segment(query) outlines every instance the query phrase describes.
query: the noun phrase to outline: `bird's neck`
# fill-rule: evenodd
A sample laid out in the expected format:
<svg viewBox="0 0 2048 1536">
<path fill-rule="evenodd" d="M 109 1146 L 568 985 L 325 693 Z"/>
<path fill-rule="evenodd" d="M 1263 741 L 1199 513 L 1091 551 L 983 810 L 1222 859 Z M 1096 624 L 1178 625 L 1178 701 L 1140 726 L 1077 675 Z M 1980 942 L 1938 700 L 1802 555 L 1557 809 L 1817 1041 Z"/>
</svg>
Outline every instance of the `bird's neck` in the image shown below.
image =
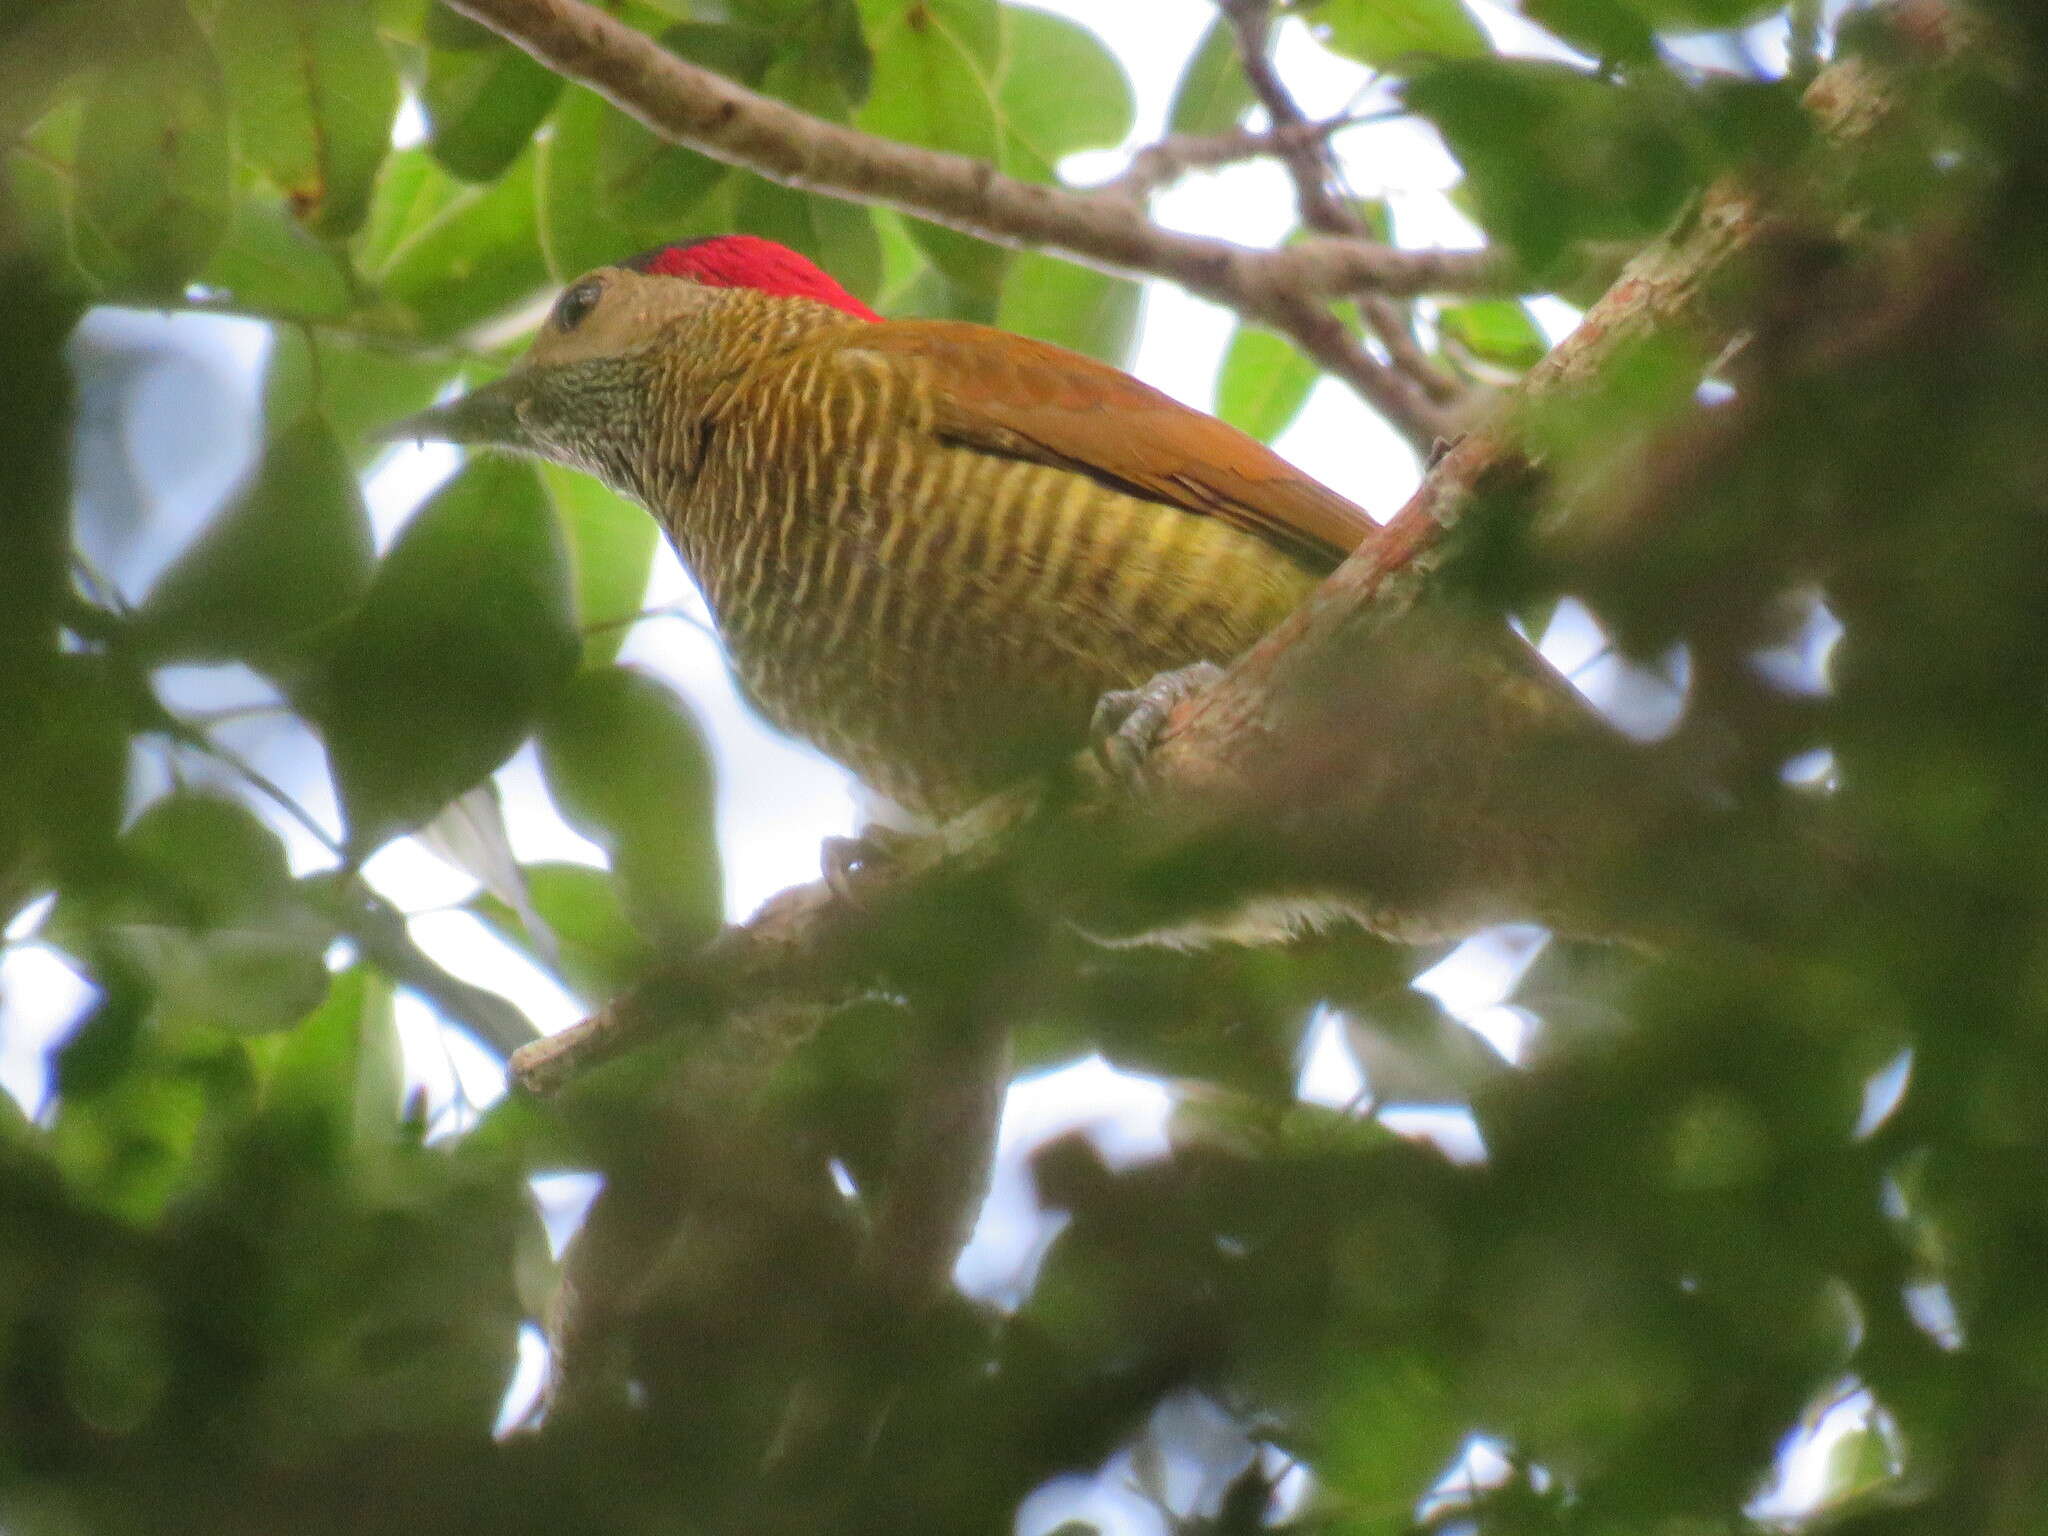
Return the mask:
<svg viewBox="0 0 2048 1536">
<path fill-rule="evenodd" d="M 751 375 L 825 332 L 862 329 L 867 323 L 823 303 L 728 289 L 718 294 L 719 302 L 678 318 L 641 360 L 646 381 L 636 394 L 646 418 L 636 434 L 637 450 L 627 483 L 615 485 L 657 514 L 688 556 L 692 525 L 702 510 L 694 491 L 726 411 Z"/>
</svg>

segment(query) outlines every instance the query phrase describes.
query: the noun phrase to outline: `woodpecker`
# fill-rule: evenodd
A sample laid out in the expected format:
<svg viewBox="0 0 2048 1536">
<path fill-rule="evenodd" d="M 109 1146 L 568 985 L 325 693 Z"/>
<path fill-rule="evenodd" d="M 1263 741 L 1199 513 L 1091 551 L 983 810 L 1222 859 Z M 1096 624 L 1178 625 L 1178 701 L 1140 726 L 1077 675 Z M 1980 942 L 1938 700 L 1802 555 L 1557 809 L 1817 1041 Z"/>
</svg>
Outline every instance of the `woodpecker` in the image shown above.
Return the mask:
<svg viewBox="0 0 2048 1536">
<path fill-rule="evenodd" d="M 590 473 L 654 514 L 700 585 L 741 688 L 764 717 L 843 764 L 870 789 L 917 817 L 940 821 L 1085 746 L 1097 699 L 1194 663 L 1228 661 L 1279 620 L 1377 526 L 1367 514 L 1243 434 L 1102 363 L 1046 343 L 955 320 L 884 320 L 808 259 L 761 237 L 732 235 L 670 245 L 589 273 L 566 287 L 523 360 L 504 379 L 403 422 L 389 434 L 519 450 Z"/>
</svg>

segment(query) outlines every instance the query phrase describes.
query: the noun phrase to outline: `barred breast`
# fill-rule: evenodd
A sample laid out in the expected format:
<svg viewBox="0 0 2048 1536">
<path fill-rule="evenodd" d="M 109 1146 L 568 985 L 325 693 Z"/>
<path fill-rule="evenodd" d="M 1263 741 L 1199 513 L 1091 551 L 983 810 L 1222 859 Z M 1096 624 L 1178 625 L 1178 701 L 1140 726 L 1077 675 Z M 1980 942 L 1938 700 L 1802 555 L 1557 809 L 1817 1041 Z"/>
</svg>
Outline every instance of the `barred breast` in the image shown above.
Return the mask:
<svg viewBox="0 0 2048 1536">
<path fill-rule="evenodd" d="M 1098 696 L 1197 660 L 1227 660 L 1273 626 L 1305 596 L 1316 576 L 1262 540 L 1220 520 L 1124 494 L 1081 473 L 955 445 L 930 431 L 932 413 L 914 376 L 864 364 L 858 351 L 802 356 L 747 378 L 707 432 L 701 467 L 673 534 L 701 583 L 740 683 L 766 718 L 842 763 L 871 787 L 914 813 L 941 819 L 1080 748 Z"/>
</svg>

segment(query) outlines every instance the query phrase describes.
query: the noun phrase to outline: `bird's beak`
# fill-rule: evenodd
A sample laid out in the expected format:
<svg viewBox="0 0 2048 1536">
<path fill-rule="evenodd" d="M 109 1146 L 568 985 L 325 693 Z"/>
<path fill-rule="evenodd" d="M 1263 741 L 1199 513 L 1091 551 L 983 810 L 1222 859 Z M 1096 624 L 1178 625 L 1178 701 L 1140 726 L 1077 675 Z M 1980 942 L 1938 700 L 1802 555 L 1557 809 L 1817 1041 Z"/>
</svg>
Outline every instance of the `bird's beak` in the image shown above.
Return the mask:
<svg viewBox="0 0 2048 1536">
<path fill-rule="evenodd" d="M 531 390 L 525 374 L 515 373 L 462 396 L 404 418 L 373 433 L 381 441 L 441 441 L 458 444 L 522 448 L 531 448 L 531 441 L 517 410 Z"/>
</svg>

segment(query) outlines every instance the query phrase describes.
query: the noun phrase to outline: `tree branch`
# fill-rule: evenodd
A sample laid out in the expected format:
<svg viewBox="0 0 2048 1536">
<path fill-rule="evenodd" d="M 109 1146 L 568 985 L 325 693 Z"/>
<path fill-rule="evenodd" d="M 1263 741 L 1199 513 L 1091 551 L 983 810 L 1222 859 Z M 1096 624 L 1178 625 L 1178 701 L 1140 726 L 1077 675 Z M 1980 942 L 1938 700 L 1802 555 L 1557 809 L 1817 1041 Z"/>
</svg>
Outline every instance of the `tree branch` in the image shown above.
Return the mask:
<svg viewBox="0 0 2048 1536">
<path fill-rule="evenodd" d="M 1469 835 L 1472 824 L 1492 833 L 1528 806 L 1500 804 L 1499 740 L 1475 739 L 1500 723 L 1483 700 L 1508 674 L 1458 669 L 1484 637 L 1432 628 L 1457 621 L 1418 604 L 1441 553 L 1441 536 L 1471 505 L 1484 480 L 1519 462 L 1519 423 L 1543 402 L 1578 391 L 1631 342 L 1665 326 L 1714 330 L 1701 299 L 1710 279 L 1756 242 L 1767 221 L 1758 195 L 1731 182 L 1714 186 L 1678 233 L 1645 249 L 1567 337 L 1430 469 L 1411 501 L 1283 624 L 1230 667 L 1217 684 L 1177 708 L 1149 761 L 1151 830 L 1167 825 L 1186 847 L 1186 827 L 1239 823 L 1247 850 L 1265 842 L 1280 861 L 1325 853 L 1407 879 L 1376 911 L 1374 926 L 1397 937 L 1534 911 L 1558 849 L 1546 838 L 1504 872 L 1499 849 Z M 530 1091 L 547 1093 L 594 1062 L 649 1037 L 765 1000 L 832 1004 L 894 984 L 888 929 L 908 912 L 929 926 L 969 887 L 1004 876 L 1023 845 L 1066 836 L 1060 852 L 1101 845 L 1107 863 L 1130 845 L 1104 836 L 1099 802 L 1042 811 L 1043 789 L 1032 785 L 994 798 L 864 877 L 853 897 L 822 882 L 787 892 L 690 962 L 643 985 L 585 1024 L 525 1048 L 512 1059 L 513 1076 Z M 1822 71 L 1805 98 L 1825 129 L 1842 141 L 1861 137 L 1883 116 L 1884 82 L 1870 67 L 1849 59 Z M 1563 773 L 1558 791 L 1616 810 L 1637 795 L 1630 758 L 1589 730 L 1561 743 L 1569 751 L 1607 759 L 1588 774 Z M 1423 760 L 1401 731 L 1450 700 L 1462 700 L 1467 713 L 1434 736 L 1451 738 L 1457 758 Z M 1580 823 L 1595 843 L 1586 856 L 1597 864 L 1617 852 L 1599 818 Z M 1049 921 L 1071 892 L 1046 889 L 1037 869 Z M 1468 835 L 1442 838 L 1439 817 Z"/>
<path fill-rule="evenodd" d="M 1287 303 L 1306 297 L 1339 297 L 1359 293 L 1511 293 L 1517 280 L 1513 262 L 1497 251 L 1405 250 L 1362 239 L 1323 239 L 1279 250 L 1264 250 L 1160 228 L 1125 196 L 1106 190 L 1077 190 L 1011 179 L 984 161 L 886 139 L 821 119 L 674 56 L 651 39 L 581 0 L 445 0 L 451 8 L 498 32 L 556 72 L 592 88 L 666 139 L 792 187 L 889 207 L 1007 245 L 1050 250 L 1087 264 L 1123 273 L 1161 276 L 1266 324 L 1285 325 Z"/>
<path fill-rule="evenodd" d="M 1298 325 L 1288 333 L 1326 369 L 1348 380 L 1426 451 L 1457 434 L 1466 387 L 1437 367 L 1415 341 L 1410 308 L 1381 293 L 1359 295 L 1360 315 L 1387 351 L 1390 367 L 1380 365 L 1351 339 L 1347 330 L 1310 305 L 1297 306 Z M 1299 215 L 1306 228 L 1337 239 L 1366 239 L 1369 233 L 1355 211 L 1333 187 L 1336 172 L 1327 136 L 1304 136 L 1309 121 L 1273 67 L 1269 54 L 1272 0 L 1228 0 L 1222 10 L 1232 28 L 1241 68 L 1281 142 L 1279 157 L 1294 184 Z"/>
<path fill-rule="evenodd" d="M 1301 123 L 1298 127 L 1263 130 L 1242 129 L 1213 135 L 1172 134 L 1136 152 L 1122 175 L 1093 189 L 1096 193 L 1111 193 L 1140 202 L 1193 171 L 1215 169 L 1256 159 L 1285 156 L 1300 142 L 1324 140 L 1359 119 L 1343 116 Z"/>
<path fill-rule="evenodd" d="M 1224 0 L 1221 11 L 1231 27 L 1240 66 L 1253 92 L 1276 132 L 1298 128 L 1307 120 L 1273 66 L 1269 53 L 1272 0 Z M 1328 233 L 1364 234 L 1354 217 L 1332 190 L 1326 139 L 1292 144 L 1282 159 L 1295 186 L 1299 215 L 1306 226 Z"/>
<path fill-rule="evenodd" d="M 1283 303 L 1286 318 L 1278 326 L 1298 347 L 1325 370 L 1348 383 L 1424 456 L 1457 436 L 1465 425 L 1463 414 L 1450 403 L 1436 399 L 1407 367 L 1383 365 L 1369 353 L 1338 314 L 1325 304 L 1302 300 Z M 1392 301 L 1368 300 L 1361 303 L 1362 309 Z M 1405 334 L 1399 321 L 1386 328 Z M 1420 357 L 1410 337 L 1408 351 Z"/>
<path fill-rule="evenodd" d="M 781 892 L 744 923 L 729 927 L 696 955 L 674 962 L 578 1025 L 520 1048 L 508 1063 L 513 1080 L 530 1092 L 550 1095 L 591 1065 L 693 1024 L 709 1025 L 743 1010 L 769 1023 L 690 1071 L 704 1080 L 703 1101 L 720 1102 L 733 1078 L 743 1078 L 797 1049 L 816 1027 L 817 1019 L 803 1010 L 849 1003 L 887 988 L 885 934 L 894 923 L 944 903 L 941 888 L 973 882 L 998 864 L 1015 833 L 1039 811 L 1041 791 L 1035 784 L 991 798 L 929 838 L 906 840 L 901 853 L 856 875 L 849 886 L 820 881 Z"/>
</svg>

